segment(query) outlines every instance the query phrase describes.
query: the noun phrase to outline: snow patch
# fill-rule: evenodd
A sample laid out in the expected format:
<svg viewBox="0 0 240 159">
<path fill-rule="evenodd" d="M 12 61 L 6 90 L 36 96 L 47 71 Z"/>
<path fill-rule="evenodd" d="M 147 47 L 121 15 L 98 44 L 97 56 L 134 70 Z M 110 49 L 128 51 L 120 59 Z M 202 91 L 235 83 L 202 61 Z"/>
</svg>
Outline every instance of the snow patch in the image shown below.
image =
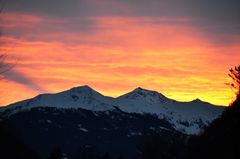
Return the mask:
<svg viewBox="0 0 240 159">
<path fill-rule="evenodd" d="M 83 125 L 79 124 L 78 123 L 78 127 L 81 131 L 86 132 L 87 132 L 89 131 L 85 128 L 81 126 Z"/>
</svg>

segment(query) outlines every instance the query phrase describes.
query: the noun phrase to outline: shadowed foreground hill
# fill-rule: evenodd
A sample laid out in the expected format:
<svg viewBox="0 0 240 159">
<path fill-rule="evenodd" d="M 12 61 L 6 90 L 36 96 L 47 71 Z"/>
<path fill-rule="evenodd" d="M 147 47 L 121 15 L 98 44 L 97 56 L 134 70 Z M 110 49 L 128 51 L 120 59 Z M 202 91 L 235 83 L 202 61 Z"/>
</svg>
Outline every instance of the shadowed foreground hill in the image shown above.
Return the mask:
<svg viewBox="0 0 240 159">
<path fill-rule="evenodd" d="M 4 122 L 1 122 L 0 125 L 0 150 L 1 158 L 4 159 L 39 159 L 39 157 L 32 151 L 28 148 L 22 143 L 19 140 L 19 139 L 8 131 Z"/>
<path fill-rule="evenodd" d="M 189 159 L 215 158 L 222 159 L 239 159 L 240 157 L 240 100 L 239 95 L 238 97 L 232 105 L 225 110 L 221 117 L 213 122 L 206 130 L 202 135 L 198 137 L 192 138 L 189 145 L 188 154 L 186 158 Z"/>
</svg>

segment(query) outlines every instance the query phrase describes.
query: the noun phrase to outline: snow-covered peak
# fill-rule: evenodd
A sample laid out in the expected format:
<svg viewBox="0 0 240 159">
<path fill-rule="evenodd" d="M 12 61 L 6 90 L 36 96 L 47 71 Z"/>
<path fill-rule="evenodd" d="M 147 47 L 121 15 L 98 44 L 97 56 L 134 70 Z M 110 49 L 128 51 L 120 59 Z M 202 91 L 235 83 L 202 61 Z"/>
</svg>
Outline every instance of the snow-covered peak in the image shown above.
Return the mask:
<svg viewBox="0 0 240 159">
<path fill-rule="evenodd" d="M 82 101 L 84 98 L 84 100 L 88 98 L 89 100 L 92 99 L 96 99 L 106 97 L 104 96 L 87 85 L 84 86 L 74 87 L 69 90 L 63 92 L 57 93 L 60 94 L 69 94 L 76 100 L 80 98 L 78 97 L 82 97 Z"/>
<path fill-rule="evenodd" d="M 97 94 L 101 94 L 99 93 L 93 89 L 89 86 L 87 85 L 83 85 L 85 86 L 74 87 L 70 89 L 70 91 L 74 91 L 79 93 L 83 93 L 92 94 L 90 93 Z"/>
<path fill-rule="evenodd" d="M 198 98 L 195 99 L 190 102 L 195 103 L 205 103 L 205 102 Z"/>
<path fill-rule="evenodd" d="M 35 107 L 46 107 L 67 108 L 81 108 L 94 111 L 102 111 L 114 109 L 112 102 L 113 98 L 104 96 L 91 88 L 92 87 L 86 86 L 82 86 L 78 87 L 75 87 L 65 91 L 59 93 L 53 94 L 42 94 L 35 97 L 34 98 L 12 104 L 4 108 L 7 109 L 27 110 Z"/>
<path fill-rule="evenodd" d="M 152 94 L 150 95 L 161 94 L 156 91 L 146 89 L 139 87 L 135 88 L 131 93 L 145 94 Z"/>
<path fill-rule="evenodd" d="M 172 100 L 166 97 L 162 94 L 156 91 L 155 91 L 144 89 L 140 87 L 137 88 L 132 91 L 117 98 L 117 99 L 124 100 L 124 99 L 127 100 L 138 100 L 142 101 L 143 100 L 147 102 L 152 104 L 155 103 L 162 103 L 171 102 Z"/>
</svg>

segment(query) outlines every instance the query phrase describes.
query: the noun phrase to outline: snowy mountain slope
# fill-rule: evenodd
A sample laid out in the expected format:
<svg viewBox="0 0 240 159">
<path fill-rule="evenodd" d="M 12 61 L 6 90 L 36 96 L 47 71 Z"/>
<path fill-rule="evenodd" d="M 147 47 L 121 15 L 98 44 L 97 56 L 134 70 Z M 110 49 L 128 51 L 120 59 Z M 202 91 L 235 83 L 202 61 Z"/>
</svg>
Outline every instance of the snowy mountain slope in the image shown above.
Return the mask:
<svg viewBox="0 0 240 159">
<path fill-rule="evenodd" d="M 156 91 L 147 90 L 140 87 L 137 88 L 132 91 L 117 98 L 118 100 L 121 99 L 130 99 L 139 100 L 143 100 L 149 103 L 150 104 L 159 103 L 157 104 L 164 103 L 171 103 L 175 101 L 175 100 L 170 99 L 166 97 L 160 93 L 159 93 Z"/>
<path fill-rule="evenodd" d="M 217 107 L 205 102 L 199 100 L 195 100 L 190 102 L 178 102 L 174 100 L 170 99 L 166 97 L 160 93 L 140 88 L 137 88 L 130 92 L 117 98 L 107 97 L 97 92 L 88 86 L 82 86 L 80 87 L 76 87 L 66 91 L 55 94 L 43 94 L 31 99 L 9 105 L 1 110 L 0 111 L 5 111 L 5 114 L 8 116 L 17 112 L 30 110 L 31 108 L 38 107 L 46 107 L 65 108 L 76 109 L 80 108 L 92 111 L 110 111 L 115 110 L 115 106 L 116 107 L 125 112 L 132 113 L 144 113 L 155 114 L 161 119 L 168 119 L 170 123 L 174 125 L 175 129 L 183 133 L 188 134 L 197 134 L 201 131 L 203 127 L 207 125 L 221 114 L 224 109 L 223 107 Z"/>
<path fill-rule="evenodd" d="M 140 88 L 137 88 L 131 92 L 117 98 L 116 103 L 120 109 L 126 112 L 144 113 L 157 114 L 159 118 L 168 118 L 170 123 L 174 124 L 175 128 L 180 131 L 187 134 L 197 134 L 201 131 L 203 127 L 207 125 L 221 114 L 224 109 L 224 107 L 215 106 L 197 99 L 193 101 L 189 102 L 178 102 L 174 100 L 170 99 L 159 93 L 155 91 L 152 91 Z"/>
<path fill-rule="evenodd" d="M 114 109 L 112 105 L 113 98 L 109 97 L 106 97 L 99 93 L 94 90 L 88 86 L 82 86 L 78 87 L 75 87 L 69 90 L 65 91 L 55 94 L 42 94 L 35 97 L 34 98 L 19 102 L 9 105 L 2 110 L 11 109 L 15 110 L 16 112 L 19 111 L 28 110 L 34 107 L 46 107 L 67 108 L 81 108 L 89 110 L 97 111 L 101 111 L 110 110 Z"/>
</svg>

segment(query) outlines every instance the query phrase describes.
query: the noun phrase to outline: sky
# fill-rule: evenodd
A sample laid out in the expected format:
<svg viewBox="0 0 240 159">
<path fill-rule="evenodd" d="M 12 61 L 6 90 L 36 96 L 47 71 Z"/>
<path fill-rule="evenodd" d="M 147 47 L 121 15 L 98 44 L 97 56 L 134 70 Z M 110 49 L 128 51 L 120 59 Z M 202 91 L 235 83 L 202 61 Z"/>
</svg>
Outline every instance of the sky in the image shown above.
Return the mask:
<svg viewBox="0 0 240 159">
<path fill-rule="evenodd" d="M 88 85 L 105 95 L 116 97 L 132 90 L 137 87 L 141 87 L 160 92 L 166 96 L 181 101 L 190 101 L 197 98 L 214 104 L 227 106 L 234 98 L 234 93 L 225 83 L 231 81 L 227 74 L 229 69 L 240 64 L 240 0 L 167 0 L 58 0 L 5 0 L 3 10 L 0 16 L 1 38 L 0 51 L 8 56 L 4 62 L 14 67 L 4 75 L 4 79 L 0 80 L 0 105 L 2 106 L 35 96 L 41 93 L 54 93 L 69 89 L 77 86 Z"/>
</svg>

